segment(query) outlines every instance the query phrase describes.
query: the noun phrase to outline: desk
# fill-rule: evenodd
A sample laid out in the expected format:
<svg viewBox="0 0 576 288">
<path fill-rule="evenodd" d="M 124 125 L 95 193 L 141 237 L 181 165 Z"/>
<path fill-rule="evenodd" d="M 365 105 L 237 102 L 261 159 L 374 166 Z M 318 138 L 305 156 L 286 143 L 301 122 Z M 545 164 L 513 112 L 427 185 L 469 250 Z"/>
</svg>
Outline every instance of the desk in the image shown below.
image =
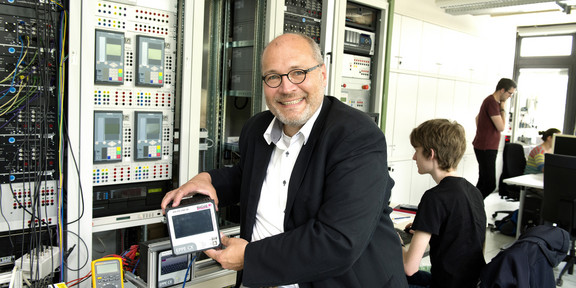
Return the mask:
<svg viewBox="0 0 576 288">
<path fill-rule="evenodd" d="M 394 210 L 390 213 L 390 217 L 393 222 L 395 228 L 397 228 L 403 230 L 407 224 L 413 222 L 416 214 L 415 212 L 404 212 L 405 210 L 399 211 L 401 210 Z M 400 205 L 390 203 L 390 208 L 394 208 Z"/>
<path fill-rule="evenodd" d="M 521 186 L 521 189 L 519 201 L 519 209 L 518 213 L 516 239 L 518 239 L 521 229 L 522 217 L 525 195 L 526 197 L 526 188 L 532 188 L 543 189 L 543 173 L 538 174 L 530 174 L 504 179 L 503 182 L 510 185 L 514 185 Z"/>
</svg>

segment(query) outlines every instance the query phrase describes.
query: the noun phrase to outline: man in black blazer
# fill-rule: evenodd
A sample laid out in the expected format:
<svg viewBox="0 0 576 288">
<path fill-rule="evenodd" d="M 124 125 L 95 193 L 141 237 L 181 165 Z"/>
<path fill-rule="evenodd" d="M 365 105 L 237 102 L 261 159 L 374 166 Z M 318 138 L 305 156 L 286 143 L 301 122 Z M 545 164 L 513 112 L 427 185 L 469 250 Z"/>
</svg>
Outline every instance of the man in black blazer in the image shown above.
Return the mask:
<svg viewBox="0 0 576 288">
<path fill-rule="evenodd" d="M 394 182 L 388 174 L 386 143 L 383 133 L 366 114 L 323 94 L 327 82 L 326 69 L 318 46 L 311 38 L 298 34 L 284 34 L 271 41 L 262 53 L 263 88 L 269 110 L 254 115 L 243 127 L 239 144 L 241 159 L 237 166 L 200 173 L 179 188 L 167 193 L 162 202 L 163 210 L 171 200 L 176 207 L 184 196 L 200 193 L 211 196 L 220 206 L 241 203 L 241 238 L 222 238 L 225 249 L 205 251 L 207 255 L 220 263 L 223 268 L 239 271 L 237 287 L 279 286 L 286 287 L 360 287 L 407 287 L 402 261 L 401 244 L 389 216 L 391 209 L 388 204 Z"/>
</svg>

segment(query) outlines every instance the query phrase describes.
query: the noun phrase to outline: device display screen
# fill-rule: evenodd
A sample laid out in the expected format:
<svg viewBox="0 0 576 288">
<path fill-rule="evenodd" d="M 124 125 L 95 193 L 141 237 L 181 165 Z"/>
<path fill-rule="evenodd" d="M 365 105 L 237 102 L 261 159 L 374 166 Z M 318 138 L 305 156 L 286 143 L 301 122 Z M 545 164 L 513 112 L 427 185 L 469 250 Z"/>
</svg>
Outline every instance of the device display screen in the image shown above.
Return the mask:
<svg viewBox="0 0 576 288">
<path fill-rule="evenodd" d="M 116 262 L 112 262 L 110 263 L 98 264 L 96 267 L 96 269 L 98 274 L 103 274 L 114 273 L 118 272 L 118 266 Z"/>
<path fill-rule="evenodd" d="M 122 157 L 123 145 L 122 141 L 123 119 L 123 113 L 120 111 L 94 111 L 94 127 L 93 150 L 94 151 L 93 158 L 94 163 L 122 161 Z"/>
<path fill-rule="evenodd" d="M 166 214 L 168 227 L 173 255 L 182 255 L 217 247 L 221 244 L 214 201 L 205 195 L 197 197 L 182 199 L 181 205 L 177 207 L 167 207 Z"/>
<path fill-rule="evenodd" d="M 212 223 L 211 211 L 209 209 L 205 209 L 197 212 L 179 215 L 176 215 L 172 217 L 175 234 L 175 238 L 180 238 L 212 231 L 214 230 Z"/>
<path fill-rule="evenodd" d="M 108 141 L 119 140 L 120 132 L 120 119 L 116 118 L 105 118 L 104 121 L 104 140 Z"/>
<path fill-rule="evenodd" d="M 106 60 L 109 61 L 113 61 L 117 62 L 122 60 L 122 47 L 119 40 L 115 39 L 109 39 L 107 43 L 106 44 Z"/>
<path fill-rule="evenodd" d="M 186 270 L 188 266 L 188 261 L 189 255 L 181 255 L 179 256 L 167 255 L 161 257 L 161 271 L 160 275 L 163 275 L 175 272 L 175 271 L 179 271 Z"/>
<path fill-rule="evenodd" d="M 160 138 L 160 120 L 162 119 L 156 118 L 150 118 L 145 122 L 147 122 L 145 127 L 147 139 L 156 139 Z"/>
<path fill-rule="evenodd" d="M 149 47 L 148 52 L 148 56 L 149 64 L 152 65 L 162 65 L 162 49 L 161 45 L 154 44 L 150 44 Z"/>
<path fill-rule="evenodd" d="M 124 83 L 124 65 L 125 37 L 124 33 L 99 30 L 96 30 L 95 46 L 94 69 L 94 77 L 95 83 L 106 84 L 120 85 Z"/>
</svg>

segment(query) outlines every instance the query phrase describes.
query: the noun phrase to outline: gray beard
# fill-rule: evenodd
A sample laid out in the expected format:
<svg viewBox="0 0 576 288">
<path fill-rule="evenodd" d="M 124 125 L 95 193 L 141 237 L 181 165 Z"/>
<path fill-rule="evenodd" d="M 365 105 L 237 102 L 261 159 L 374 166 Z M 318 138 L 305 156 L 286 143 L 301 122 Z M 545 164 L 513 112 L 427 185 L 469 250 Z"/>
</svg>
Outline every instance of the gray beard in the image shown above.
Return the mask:
<svg viewBox="0 0 576 288">
<path fill-rule="evenodd" d="M 310 106 L 308 106 L 305 112 L 298 118 L 300 119 L 294 119 L 290 120 L 285 117 L 280 113 L 276 116 L 281 123 L 288 126 L 302 126 L 311 118 L 312 114 L 310 110 Z"/>
</svg>

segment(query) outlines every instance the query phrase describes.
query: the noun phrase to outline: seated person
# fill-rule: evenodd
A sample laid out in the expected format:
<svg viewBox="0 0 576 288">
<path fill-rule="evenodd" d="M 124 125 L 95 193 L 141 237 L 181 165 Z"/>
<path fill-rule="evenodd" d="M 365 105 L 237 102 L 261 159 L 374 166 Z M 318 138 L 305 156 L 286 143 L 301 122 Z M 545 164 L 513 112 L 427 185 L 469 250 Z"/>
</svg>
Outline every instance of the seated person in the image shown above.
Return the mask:
<svg viewBox="0 0 576 288">
<path fill-rule="evenodd" d="M 533 148 L 529 154 L 527 158 L 524 174 L 532 174 L 543 173 L 544 165 L 545 153 L 550 153 L 552 149 L 553 134 L 561 133 L 560 129 L 551 128 L 545 131 L 539 131 L 539 135 L 542 135 L 541 139 L 543 140 L 543 143 Z"/>
<path fill-rule="evenodd" d="M 483 253 L 483 245 L 485 240 L 486 218 L 482 193 L 464 178 L 456 176 L 456 168 L 466 149 L 465 129 L 459 124 L 445 119 L 433 119 L 423 123 L 411 132 L 410 140 L 416 151 L 412 159 L 416 161 L 419 174 L 430 174 L 438 185 L 426 191 L 422 197 L 414 221 L 406 226 L 414 235 L 408 249 L 403 248 L 404 267 L 410 287 L 476 287 L 480 273 L 485 264 Z M 419 270 L 421 260 L 428 245 L 431 264 L 430 273 Z"/>
</svg>

